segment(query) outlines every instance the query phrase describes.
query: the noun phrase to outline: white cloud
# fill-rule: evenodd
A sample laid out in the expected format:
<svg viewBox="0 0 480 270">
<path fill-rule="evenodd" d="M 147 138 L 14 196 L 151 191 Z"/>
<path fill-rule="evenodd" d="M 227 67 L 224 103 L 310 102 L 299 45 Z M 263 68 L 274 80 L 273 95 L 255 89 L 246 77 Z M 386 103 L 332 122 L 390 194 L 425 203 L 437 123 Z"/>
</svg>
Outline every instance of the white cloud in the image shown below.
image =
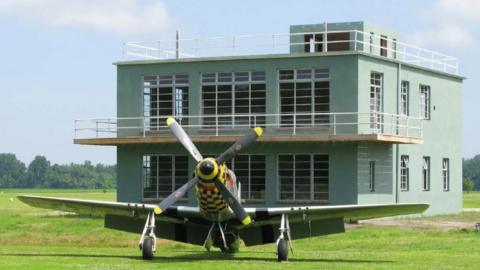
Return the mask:
<svg viewBox="0 0 480 270">
<path fill-rule="evenodd" d="M 48 25 L 59 26 L 73 26 L 89 28 L 98 31 L 124 35 L 140 33 L 157 32 L 165 30 L 168 26 L 169 20 L 167 13 L 166 7 L 163 2 L 157 1 L 151 4 L 141 4 L 141 1 L 135 0 L 105 0 L 99 1 L 85 0 L 0 0 L 0 13 L 37 20 Z"/>
<path fill-rule="evenodd" d="M 473 45 L 475 41 L 474 37 L 468 30 L 463 27 L 456 25 L 452 25 L 448 26 L 442 26 L 438 28 L 428 30 L 411 34 L 408 38 L 407 42 L 414 44 L 418 46 L 426 46 L 434 44 L 438 44 L 454 48 L 469 47 Z"/>
<path fill-rule="evenodd" d="M 466 48 L 470 47 L 476 42 L 476 38 L 474 34 L 478 29 L 478 25 L 480 22 L 480 1 L 476 0 L 438 0 L 431 10 L 422 12 L 422 16 L 428 20 L 433 24 L 438 26 L 414 32 L 406 39 L 410 42 L 420 46 L 439 44 L 454 48 Z"/>
<path fill-rule="evenodd" d="M 436 4 L 436 9 L 443 15 L 442 19 L 453 20 L 465 20 L 480 21 L 480 1 L 476 0 L 441 0 Z"/>
</svg>

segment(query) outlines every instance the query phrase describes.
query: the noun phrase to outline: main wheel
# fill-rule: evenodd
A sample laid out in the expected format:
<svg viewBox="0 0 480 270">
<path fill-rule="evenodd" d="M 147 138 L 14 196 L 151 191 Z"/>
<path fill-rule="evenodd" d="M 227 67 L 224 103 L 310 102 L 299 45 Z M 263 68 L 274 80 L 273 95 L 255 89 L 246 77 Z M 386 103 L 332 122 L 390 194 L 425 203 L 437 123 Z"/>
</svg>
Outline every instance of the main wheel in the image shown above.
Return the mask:
<svg viewBox="0 0 480 270">
<path fill-rule="evenodd" d="M 153 251 L 154 239 L 151 237 L 145 237 L 142 244 L 142 255 L 143 259 L 148 260 L 154 259 L 153 258 Z"/>
<path fill-rule="evenodd" d="M 277 245 L 277 253 L 278 257 L 277 259 L 279 262 L 288 260 L 288 243 L 284 239 L 280 239 Z"/>
</svg>

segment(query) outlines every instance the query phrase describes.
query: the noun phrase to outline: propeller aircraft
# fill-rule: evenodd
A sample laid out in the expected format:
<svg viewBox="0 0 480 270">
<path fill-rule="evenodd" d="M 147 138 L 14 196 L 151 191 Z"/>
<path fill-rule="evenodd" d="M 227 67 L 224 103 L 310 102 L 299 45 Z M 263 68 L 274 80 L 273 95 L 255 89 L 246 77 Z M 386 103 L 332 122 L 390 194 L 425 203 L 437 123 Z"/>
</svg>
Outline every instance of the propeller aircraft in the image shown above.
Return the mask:
<svg viewBox="0 0 480 270">
<path fill-rule="evenodd" d="M 177 122 L 173 117 L 169 117 L 166 122 L 173 134 L 197 162 L 193 178 L 158 204 L 112 202 L 26 195 L 18 196 L 21 201 L 35 207 L 59 210 L 98 217 L 103 217 L 107 228 L 131 232 L 142 232 L 139 243 L 143 259 L 152 259 L 157 248 L 156 241 L 157 237 L 204 246 L 208 250 L 215 246 L 225 253 L 233 253 L 239 251 L 240 239 L 248 246 L 270 243 L 276 243 L 277 261 L 283 261 L 288 259 L 289 250 L 293 251 L 292 240 L 321 235 L 344 232 L 344 220 L 352 221 L 391 216 L 420 213 L 428 208 L 429 204 L 386 204 L 364 205 L 314 205 L 275 207 L 242 207 L 238 182 L 233 171 L 228 168 L 226 163 L 253 144 L 262 136 L 263 131 L 261 127 L 256 127 L 242 137 L 224 152 L 216 157 L 203 157 L 183 128 Z M 198 207 L 184 206 L 174 206 L 175 203 L 195 186 Z"/>
</svg>

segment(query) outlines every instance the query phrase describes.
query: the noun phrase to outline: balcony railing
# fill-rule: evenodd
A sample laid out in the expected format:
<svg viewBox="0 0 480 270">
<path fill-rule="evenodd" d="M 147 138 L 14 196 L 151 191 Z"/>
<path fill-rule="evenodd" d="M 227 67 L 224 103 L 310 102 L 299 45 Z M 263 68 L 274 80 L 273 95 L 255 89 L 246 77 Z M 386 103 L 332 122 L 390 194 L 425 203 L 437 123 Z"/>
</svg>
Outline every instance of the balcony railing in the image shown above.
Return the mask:
<svg viewBox="0 0 480 270">
<path fill-rule="evenodd" d="M 142 59 L 162 59 L 230 56 L 255 55 L 282 54 L 339 51 L 355 51 L 373 55 L 385 57 L 420 66 L 454 74 L 458 74 L 458 62 L 456 58 L 437 52 L 425 49 L 393 39 L 357 30 L 343 30 L 341 31 L 313 32 L 295 33 L 279 33 L 252 35 L 226 36 L 184 39 L 128 42 L 123 44 L 123 53 L 125 60 Z M 305 36 L 321 34 L 326 37 L 336 35 L 336 38 L 326 39 L 319 41 L 313 39 L 306 41 Z M 381 47 L 381 40 L 386 43 Z"/>
<path fill-rule="evenodd" d="M 237 136 L 245 134 L 246 130 L 258 126 L 265 128 L 264 134 L 270 136 L 310 136 L 347 135 L 359 135 L 376 134 L 406 137 L 417 139 L 423 139 L 423 119 L 399 115 L 373 112 L 361 113 L 342 112 L 340 113 L 307 113 L 285 114 L 260 114 L 244 115 L 240 114 L 228 115 L 190 115 L 174 116 L 190 136 L 202 135 L 211 136 Z M 172 137 L 171 133 L 166 125 L 166 116 L 158 117 L 135 117 L 92 119 L 83 119 L 75 120 L 75 139 L 138 137 Z"/>
</svg>

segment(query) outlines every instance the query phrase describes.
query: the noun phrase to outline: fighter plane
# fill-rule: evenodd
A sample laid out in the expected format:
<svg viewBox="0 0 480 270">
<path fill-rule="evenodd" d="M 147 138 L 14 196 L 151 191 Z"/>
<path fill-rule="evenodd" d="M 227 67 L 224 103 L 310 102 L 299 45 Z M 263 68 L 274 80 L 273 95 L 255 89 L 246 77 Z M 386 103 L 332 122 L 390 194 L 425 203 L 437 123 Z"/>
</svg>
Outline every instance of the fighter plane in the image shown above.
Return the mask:
<svg viewBox="0 0 480 270">
<path fill-rule="evenodd" d="M 142 203 L 108 202 L 102 201 L 22 195 L 17 198 L 31 206 L 64 211 L 104 218 L 106 228 L 130 232 L 141 232 L 139 243 L 143 259 L 152 259 L 157 248 L 156 241 L 157 237 L 204 246 L 208 250 L 215 246 L 225 253 L 233 253 L 239 251 L 240 239 L 248 246 L 270 243 L 276 243 L 277 259 L 283 261 L 288 259 L 289 250 L 293 251 L 292 240 L 328 234 L 344 232 L 344 222 L 399 215 L 421 213 L 428 208 L 429 204 L 387 204 L 365 205 L 314 205 L 275 207 L 242 207 L 241 202 L 239 184 L 233 171 L 225 165 L 237 154 L 256 142 L 263 132 L 262 128 L 256 127 L 236 142 L 224 152 L 216 157 L 203 157 L 184 130 L 173 117 L 168 117 L 167 125 L 179 141 L 197 162 L 192 179 L 167 197 L 158 205 Z M 183 206 L 174 206 L 175 202 L 195 186 L 199 207 Z"/>
</svg>

